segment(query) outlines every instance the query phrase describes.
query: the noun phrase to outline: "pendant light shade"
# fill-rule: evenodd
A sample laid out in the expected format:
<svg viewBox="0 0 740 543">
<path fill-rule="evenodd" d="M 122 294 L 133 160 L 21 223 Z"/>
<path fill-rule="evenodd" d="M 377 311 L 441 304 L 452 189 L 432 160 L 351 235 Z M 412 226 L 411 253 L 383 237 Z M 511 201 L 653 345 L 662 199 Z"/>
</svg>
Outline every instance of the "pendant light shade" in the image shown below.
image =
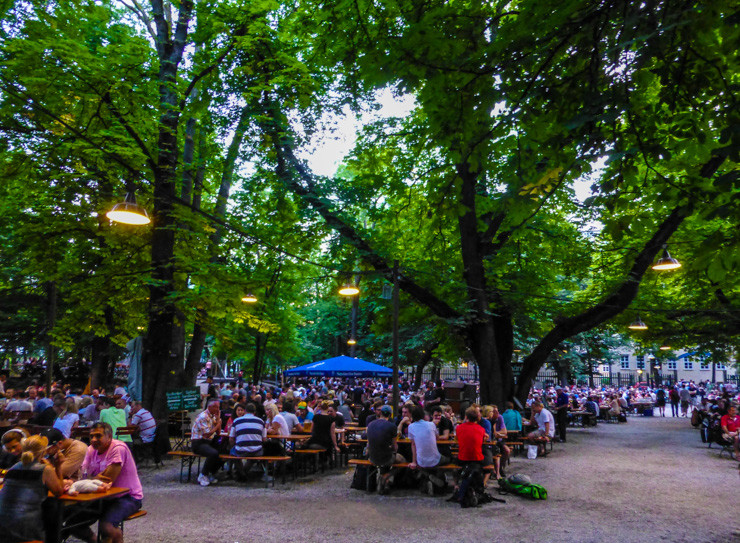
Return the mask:
<svg viewBox="0 0 740 543">
<path fill-rule="evenodd" d="M 628 326 L 629 329 L 634 330 L 647 330 L 648 326 L 642 321 L 639 315 L 638 315 L 636 319 Z"/>
<path fill-rule="evenodd" d="M 106 217 L 115 222 L 132 225 L 145 225 L 150 223 L 151 221 L 145 209 L 136 202 L 136 199 L 133 191 L 127 193 L 125 200 L 114 205 L 112 209 L 106 213 Z"/>
<path fill-rule="evenodd" d="M 359 290 L 356 286 L 349 283 L 347 283 L 339 290 L 339 294 L 345 296 L 351 296 L 359 294 Z"/>
<path fill-rule="evenodd" d="M 670 255 L 667 249 L 664 249 L 662 255 L 658 261 L 652 266 L 652 269 L 662 271 L 668 271 L 677 269 L 681 267 L 681 263 Z"/>
<path fill-rule="evenodd" d="M 666 351 L 670 350 L 671 348 L 669 345 L 665 344 L 664 344 L 659 347 L 659 350 Z"/>
<path fill-rule="evenodd" d="M 257 297 L 250 293 L 242 297 L 242 302 L 249 303 L 254 303 L 258 302 Z"/>
<path fill-rule="evenodd" d="M 353 338 L 350 338 L 347 342 L 348 345 L 354 345 L 358 342 Z"/>
</svg>

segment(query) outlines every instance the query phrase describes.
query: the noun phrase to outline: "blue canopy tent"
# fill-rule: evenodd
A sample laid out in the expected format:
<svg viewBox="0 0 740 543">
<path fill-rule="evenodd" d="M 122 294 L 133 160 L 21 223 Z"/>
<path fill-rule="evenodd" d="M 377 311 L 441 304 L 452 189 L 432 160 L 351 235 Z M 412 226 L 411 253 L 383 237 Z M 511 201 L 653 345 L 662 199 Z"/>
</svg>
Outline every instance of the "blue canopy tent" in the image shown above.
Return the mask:
<svg viewBox="0 0 740 543">
<path fill-rule="evenodd" d="M 285 371 L 284 374 L 287 377 L 311 377 L 315 376 L 336 377 L 392 377 L 393 369 L 359 359 L 342 355 L 340 356 L 304 365 Z"/>
</svg>

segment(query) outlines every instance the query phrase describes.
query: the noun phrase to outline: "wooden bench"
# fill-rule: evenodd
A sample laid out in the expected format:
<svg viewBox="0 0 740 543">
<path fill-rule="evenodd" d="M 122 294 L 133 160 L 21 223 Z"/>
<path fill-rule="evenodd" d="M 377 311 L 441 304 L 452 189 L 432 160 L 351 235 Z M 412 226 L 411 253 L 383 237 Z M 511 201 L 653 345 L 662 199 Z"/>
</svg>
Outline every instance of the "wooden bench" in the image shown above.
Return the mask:
<svg viewBox="0 0 740 543">
<path fill-rule="evenodd" d="M 140 509 L 140 510 L 130 515 L 121 522 L 119 526 L 121 530 L 123 534 L 125 522 L 131 521 L 145 516 L 147 515 L 147 511 L 143 509 Z"/>
<path fill-rule="evenodd" d="M 268 463 L 273 465 L 274 469 L 279 463 L 282 468 L 282 482 L 285 483 L 285 464 L 290 460 L 290 456 L 253 456 L 245 457 L 229 455 L 219 455 L 220 460 L 244 460 Z M 201 459 L 206 457 L 189 451 L 169 451 L 167 456 L 179 457 L 181 461 L 180 478 L 182 484 L 186 464 L 187 466 L 187 481 L 190 482 L 192 475 L 192 466 L 197 458 L 198 464 L 197 470 L 200 471 L 200 465 Z M 274 485 L 274 477 L 273 479 L 273 487 Z"/>
</svg>

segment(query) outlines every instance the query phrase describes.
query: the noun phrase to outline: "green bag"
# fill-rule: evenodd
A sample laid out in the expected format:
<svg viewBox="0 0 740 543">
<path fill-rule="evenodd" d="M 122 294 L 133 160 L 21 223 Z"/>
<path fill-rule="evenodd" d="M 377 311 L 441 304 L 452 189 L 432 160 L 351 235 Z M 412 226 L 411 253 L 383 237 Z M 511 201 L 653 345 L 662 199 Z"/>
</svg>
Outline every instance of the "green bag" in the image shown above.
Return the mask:
<svg viewBox="0 0 740 543">
<path fill-rule="evenodd" d="M 533 499 L 539 499 L 543 500 L 547 499 L 547 490 L 541 485 L 533 483 L 524 483 L 511 481 L 511 477 L 507 479 L 502 478 L 498 480 L 500 490 L 506 493 L 516 494 Z"/>
</svg>

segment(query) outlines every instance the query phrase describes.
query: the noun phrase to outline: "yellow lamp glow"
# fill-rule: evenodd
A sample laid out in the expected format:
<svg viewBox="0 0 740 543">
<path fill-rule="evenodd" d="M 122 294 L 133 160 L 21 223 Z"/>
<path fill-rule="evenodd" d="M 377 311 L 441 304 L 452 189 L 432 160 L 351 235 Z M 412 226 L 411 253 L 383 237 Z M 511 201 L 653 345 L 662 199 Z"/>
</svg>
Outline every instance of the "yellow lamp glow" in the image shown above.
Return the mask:
<svg viewBox="0 0 740 543">
<path fill-rule="evenodd" d="M 354 285 L 347 283 L 339 290 L 339 294 L 345 296 L 351 296 L 359 294 L 359 289 Z"/>
<path fill-rule="evenodd" d="M 150 223 L 151 221 L 145 209 L 137 203 L 133 192 L 128 192 L 124 201 L 114 205 L 110 211 L 106 213 L 106 217 L 115 222 L 132 225 L 145 225 Z"/>
<path fill-rule="evenodd" d="M 666 248 L 663 253 L 659 260 L 652 266 L 652 269 L 662 271 L 666 271 L 673 270 L 677 269 L 681 267 L 681 263 L 670 255 Z"/>
<path fill-rule="evenodd" d="M 249 303 L 255 303 L 258 301 L 256 297 L 252 294 L 250 293 L 241 298 L 242 302 Z"/>
</svg>

